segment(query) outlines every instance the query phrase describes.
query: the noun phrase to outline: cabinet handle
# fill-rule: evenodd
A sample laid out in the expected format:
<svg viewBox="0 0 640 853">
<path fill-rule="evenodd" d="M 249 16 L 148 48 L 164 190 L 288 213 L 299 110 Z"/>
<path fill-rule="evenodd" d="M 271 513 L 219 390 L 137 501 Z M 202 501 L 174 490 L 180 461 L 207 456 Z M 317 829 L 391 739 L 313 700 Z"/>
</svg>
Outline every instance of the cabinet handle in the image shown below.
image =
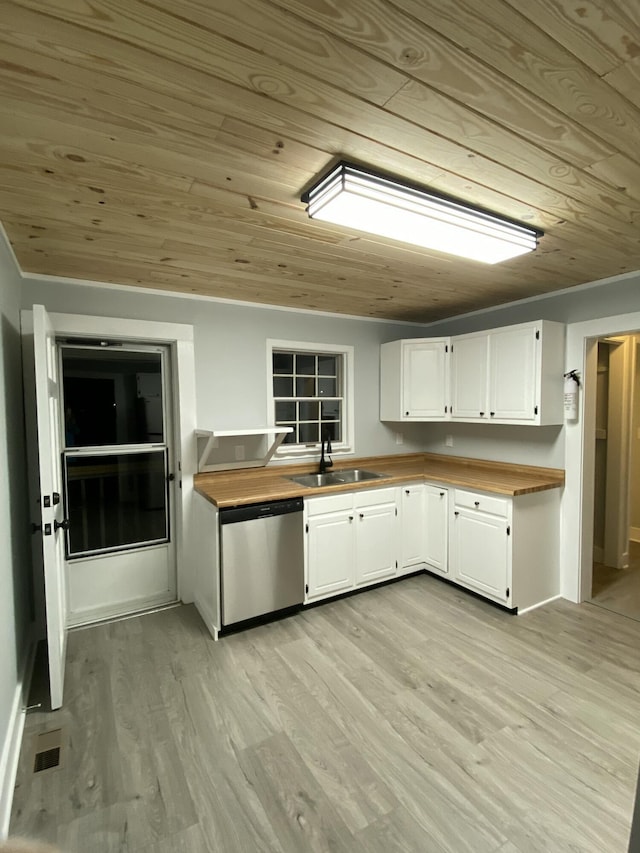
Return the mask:
<svg viewBox="0 0 640 853">
<path fill-rule="evenodd" d="M 475 507 L 479 507 L 480 503 L 479 501 L 475 501 L 474 503 Z"/>
<path fill-rule="evenodd" d="M 405 489 L 405 493 L 406 495 L 410 495 L 410 491 L 409 489 Z"/>
<path fill-rule="evenodd" d="M 454 514 L 456 517 L 459 516 L 459 512 L 457 511 L 455 511 Z"/>
<path fill-rule="evenodd" d="M 445 496 L 445 492 L 440 492 L 439 495 L 441 497 Z"/>
<path fill-rule="evenodd" d="M 362 513 L 359 514 L 360 519 L 363 519 L 364 518 L 364 514 Z"/>
<path fill-rule="evenodd" d="M 353 516 L 349 516 L 349 521 L 352 522 L 353 522 L 354 518 Z"/>
<path fill-rule="evenodd" d="M 491 411 L 493 412 L 490 412 L 490 416 L 493 417 L 495 416 L 495 412 Z"/>
<path fill-rule="evenodd" d="M 405 416 L 409 416 L 410 412 L 409 414 L 409 411 L 406 411 L 405 414 Z"/>
<path fill-rule="evenodd" d="M 485 413 L 482 411 L 478 414 L 482 417 L 484 417 Z"/>
</svg>

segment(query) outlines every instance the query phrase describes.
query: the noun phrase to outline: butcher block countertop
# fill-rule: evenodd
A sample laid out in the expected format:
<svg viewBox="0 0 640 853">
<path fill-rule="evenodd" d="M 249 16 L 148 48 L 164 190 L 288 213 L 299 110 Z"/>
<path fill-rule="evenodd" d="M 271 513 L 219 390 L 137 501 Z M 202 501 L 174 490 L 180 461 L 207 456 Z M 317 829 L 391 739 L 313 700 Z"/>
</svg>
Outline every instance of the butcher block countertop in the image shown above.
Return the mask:
<svg viewBox="0 0 640 853">
<path fill-rule="evenodd" d="M 564 470 L 545 468 L 426 453 L 413 454 L 354 458 L 336 460 L 330 471 L 358 468 L 388 475 L 382 479 L 357 483 L 308 488 L 291 481 L 288 477 L 317 471 L 318 463 L 288 465 L 271 465 L 266 467 L 197 474 L 194 479 L 195 491 L 220 508 L 297 497 L 305 497 L 374 488 L 421 480 L 511 496 L 515 496 L 562 487 L 564 483 Z"/>
</svg>

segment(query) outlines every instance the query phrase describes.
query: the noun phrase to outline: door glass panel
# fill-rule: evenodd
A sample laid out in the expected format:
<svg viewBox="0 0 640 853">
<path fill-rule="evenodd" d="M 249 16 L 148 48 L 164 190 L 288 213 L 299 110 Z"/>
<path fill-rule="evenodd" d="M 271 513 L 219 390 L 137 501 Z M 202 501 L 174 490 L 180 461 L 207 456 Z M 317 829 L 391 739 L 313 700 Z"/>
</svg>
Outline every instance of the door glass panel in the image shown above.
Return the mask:
<svg viewBox="0 0 640 853">
<path fill-rule="evenodd" d="M 67 535 L 68 557 L 72 558 L 95 553 L 134 547 L 146 544 L 168 541 L 166 466 L 164 450 L 98 455 L 63 455 L 66 485 L 67 515 L 70 525 Z"/>
<path fill-rule="evenodd" d="M 64 412 L 65 416 L 65 446 L 70 447 L 153 443 L 164 443 L 162 376 L 161 354 L 157 352 L 140 352 L 62 347 Z"/>
</svg>

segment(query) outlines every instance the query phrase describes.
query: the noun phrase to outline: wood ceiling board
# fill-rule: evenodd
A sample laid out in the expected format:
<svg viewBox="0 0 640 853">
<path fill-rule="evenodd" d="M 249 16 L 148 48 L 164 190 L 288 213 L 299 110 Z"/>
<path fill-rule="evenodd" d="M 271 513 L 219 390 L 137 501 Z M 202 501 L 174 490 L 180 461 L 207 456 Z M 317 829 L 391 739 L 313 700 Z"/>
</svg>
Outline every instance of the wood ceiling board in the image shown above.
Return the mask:
<svg viewBox="0 0 640 853">
<path fill-rule="evenodd" d="M 527 89 L 616 148 L 634 156 L 637 150 L 636 130 L 640 116 L 637 110 L 584 66 L 575 61 L 575 57 L 563 48 L 554 34 L 545 32 L 501 0 L 484 0 L 480 7 L 471 0 L 396 0 L 397 7 L 445 35 L 469 53 Z"/>
<path fill-rule="evenodd" d="M 540 0 L 554 24 L 535 24 L 510 1 L 488 0 L 486 9 L 468 2 L 454 3 L 360 0 L 304 4 L 301 0 L 219 0 L 215 5 L 189 0 L 178 7 L 166 0 L 150 7 L 137 0 L 95 0 L 84 6 L 73 0 L 6 2 L 0 12 L 0 120 L 6 129 L 0 149 L 0 212 L 24 269 L 94 278 L 250 300 L 397 319 L 432 319 L 553 290 L 640 266 L 638 156 L 628 153 L 629 128 L 620 128 L 619 143 L 585 115 L 575 115 L 576 91 L 562 91 L 563 81 L 583 81 L 591 96 L 578 103 L 599 110 L 604 92 L 612 92 L 615 109 L 622 99 L 593 69 L 611 68 L 622 36 L 635 37 L 623 0 L 616 4 L 602 34 L 590 25 L 576 35 L 576 11 L 561 2 L 556 17 L 548 0 Z M 308 221 L 299 193 L 339 155 L 543 227 L 546 232 L 537 253 L 492 268 L 326 224 Z M 515 50 L 499 62 L 469 25 L 479 33 L 494 31 Z M 631 116 L 639 113 L 623 98 Z"/>
<path fill-rule="evenodd" d="M 487 65 L 480 63 L 466 51 L 417 20 L 411 21 L 411 29 L 407 29 L 407 19 L 398 14 L 398 10 L 384 0 L 348 0 L 339 4 L 310 4 L 302 0 L 275 0 L 286 5 L 336 36 L 375 54 L 383 61 L 402 68 L 413 83 L 419 82 L 511 130 L 577 165 L 585 165 L 612 153 L 612 147 L 577 123 L 569 120 L 565 114 Z"/>
<path fill-rule="evenodd" d="M 539 0 L 534 4 L 524 4 L 516 0 L 506 0 L 512 7 L 526 17 L 535 25 L 548 33 L 553 33 L 558 42 L 597 74 L 602 77 L 631 58 L 640 55 L 640 29 L 633 36 L 629 31 L 629 23 L 610 0 L 602 4 L 588 0 Z"/>
</svg>

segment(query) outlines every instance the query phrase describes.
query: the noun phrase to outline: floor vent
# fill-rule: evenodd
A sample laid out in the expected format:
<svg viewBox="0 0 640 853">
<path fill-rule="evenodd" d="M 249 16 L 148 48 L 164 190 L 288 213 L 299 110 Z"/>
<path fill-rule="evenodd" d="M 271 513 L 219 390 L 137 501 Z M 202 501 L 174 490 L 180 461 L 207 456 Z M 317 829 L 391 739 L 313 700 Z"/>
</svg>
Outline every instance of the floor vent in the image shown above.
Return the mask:
<svg viewBox="0 0 640 853">
<path fill-rule="evenodd" d="M 55 748 L 41 752 L 36 753 L 34 763 L 34 773 L 42 772 L 42 771 L 58 767 L 60 763 L 60 747 L 55 747 Z"/>
<path fill-rule="evenodd" d="M 61 763 L 62 739 L 62 729 L 56 729 L 38 735 L 34 740 L 34 749 L 33 772 L 38 773 L 60 767 Z"/>
</svg>

